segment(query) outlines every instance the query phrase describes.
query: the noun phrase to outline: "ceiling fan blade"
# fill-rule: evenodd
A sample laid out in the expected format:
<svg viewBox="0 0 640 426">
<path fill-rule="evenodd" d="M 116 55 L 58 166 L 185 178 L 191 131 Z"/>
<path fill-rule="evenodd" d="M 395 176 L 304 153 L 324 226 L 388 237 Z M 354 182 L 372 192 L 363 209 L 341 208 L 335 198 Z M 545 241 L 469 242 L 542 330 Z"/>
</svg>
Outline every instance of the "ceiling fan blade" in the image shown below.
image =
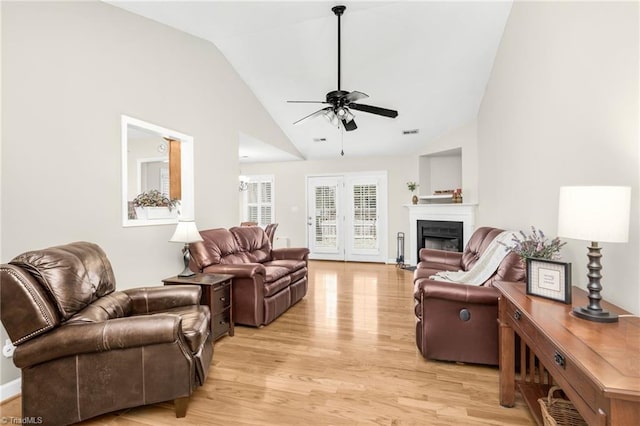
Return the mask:
<svg viewBox="0 0 640 426">
<path fill-rule="evenodd" d="M 344 97 L 348 103 L 357 101 L 361 99 L 364 99 L 370 97 L 366 94 L 358 91 L 352 91 Z"/>
<path fill-rule="evenodd" d="M 348 121 L 344 119 L 342 119 L 342 122 L 346 131 L 352 131 L 357 129 L 357 124 L 356 126 L 355 120 L 351 119 L 353 120 Z"/>
<path fill-rule="evenodd" d="M 315 103 L 328 104 L 328 102 L 324 101 L 302 101 L 296 100 L 294 101 L 288 100 L 287 103 Z"/>
<path fill-rule="evenodd" d="M 324 108 L 319 110 L 300 119 L 293 123 L 294 125 L 299 123 L 310 118 L 311 118 L 323 115 L 328 111 L 332 111 L 332 107 L 326 107 Z"/>
<path fill-rule="evenodd" d="M 361 104 L 352 103 L 348 106 L 353 109 L 369 113 L 383 116 L 391 118 L 395 118 L 398 116 L 398 112 L 394 110 L 387 109 L 379 107 Z"/>
</svg>

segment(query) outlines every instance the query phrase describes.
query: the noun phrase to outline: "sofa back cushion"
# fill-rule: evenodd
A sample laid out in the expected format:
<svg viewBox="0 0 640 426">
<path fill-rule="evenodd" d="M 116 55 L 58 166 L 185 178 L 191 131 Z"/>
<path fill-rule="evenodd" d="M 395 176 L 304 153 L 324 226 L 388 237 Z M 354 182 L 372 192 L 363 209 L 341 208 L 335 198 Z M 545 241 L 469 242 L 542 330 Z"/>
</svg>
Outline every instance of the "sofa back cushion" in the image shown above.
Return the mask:
<svg viewBox="0 0 640 426">
<path fill-rule="evenodd" d="M 246 254 L 241 252 L 233 235 L 230 231 L 224 228 L 208 229 L 199 232 L 204 241 L 190 244 L 190 252 L 192 260 L 197 266 L 198 270 L 202 270 L 210 265 L 242 263 L 248 262 Z"/>
<path fill-rule="evenodd" d="M 470 270 L 481 256 L 492 241 L 496 237 L 504 231 L 501 229 L 489 227 L 479 227 L 473 234 L 463 252 L 461 261 L 462 269 L 466 271 Z"/>
<path fill-rule="evenodd" d="M 230 228 L 230 231 L 234 236 L 240 251 L 246 254 L 249 263 L 263 263 L 271 260 L 271 243 L 264 229 L 259 226 L 243 226 Z"/>
<path fill-rule="evenodd" d="M 97 299 L 111 293 L 115 290 L 115 278 L 109 261 L 102 249 L 95 244 L 86 242 L 76 242 L 65 245 L 23 253 L 12 260 L 10 264 L 17 266 L 29 272 L 46 291 L 48 295 L 54 303 L 62 319 L 68 319 Z"/>
</svg>

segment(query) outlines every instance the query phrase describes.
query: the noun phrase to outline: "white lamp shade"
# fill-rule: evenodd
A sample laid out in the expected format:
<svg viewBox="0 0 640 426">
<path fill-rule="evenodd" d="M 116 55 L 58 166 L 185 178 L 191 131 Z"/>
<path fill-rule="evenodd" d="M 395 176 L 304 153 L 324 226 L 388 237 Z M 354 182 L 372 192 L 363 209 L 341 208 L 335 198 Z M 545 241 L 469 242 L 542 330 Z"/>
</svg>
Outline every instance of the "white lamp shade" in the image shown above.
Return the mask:
<svg viewBox="0 0 640 426">
<path fill-rule="evenodd" d="M 203 241 L 197 229 L 196 225 L 194 221 L 179 221 L 173 235 L 169 241 L 171 242 L 175 242 L 190 243 L 199 241 Z"/>
<path fill-rule="evenodd" d="M 630 207 L 631 188 L 624 186 L 568 186 L 560 188 L 558 222 L 558 236 L 568 238 L 597 242 L 627 242 L 628 238 Z"/>
</svg>

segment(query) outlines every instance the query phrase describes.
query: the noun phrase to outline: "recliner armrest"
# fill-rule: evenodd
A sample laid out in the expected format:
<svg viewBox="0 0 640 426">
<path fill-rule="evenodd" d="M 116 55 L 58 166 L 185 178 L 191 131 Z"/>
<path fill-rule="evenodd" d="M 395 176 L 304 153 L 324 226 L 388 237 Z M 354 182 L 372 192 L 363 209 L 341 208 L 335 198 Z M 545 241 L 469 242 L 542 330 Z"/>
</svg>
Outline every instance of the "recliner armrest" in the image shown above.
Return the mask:
<svg viewBox="0 0 640 426">
<path fill-rule="evenodd" d="M 450 270 L 451 267 L 456 268 L 452 270 L 458 270 L 462 269 L 462 254 L 464 253 L 424 248 L 420 250 L 420 263 L 424 263 L 425 267 L 437 269 L 440 268 Z M 445 267 L 436 266 L 440 264 Z"/>
<path fill-rule="evenodd" d="M 139 314 L 146 314 L 163 311 L 173 308 L 183 306 L 198 305 L 201 297 L 201 290 L 200 286 L 194 285 L 182 285 L 178 286 L 162 286 L 138 288 L 123 290 L 132 299 L 132 311 L 134 315 Z"/>
<path fill-rule="evenodd" d="M 273 260 L 283 260 L 287 259 L 296 260 L 308 260 L 309 248 L 278 248 L 276 249 L 272 249 L 271 253 Z"/>
<path fill-rule="evenodd" d="M 208 266 L 203 269 L 203 273 L 228 274 L 234 275 L 235 277 L 242 278 L 252 278 L 256 275 L 261 275 L 264 277 L 266 273 L 265 267 L 259 263 L 241 263 L 237 264 L 216 264 Z"/>
<path fill-rule="evenodd" d="M 121 318 L 95 323 L 75 323 L 62 325 L 58 328 L 26 342 L 17 347 L 14 354 L 14 362 L 17 368 L 23 368 L 40 363 L 78 354 L 99 352 L 164 343 L 170 343 L 178 340 L 181 327 L 181 317 L 177 315 L 165 314 L 148 315 Z"/>
<path fill-rule="evenodd" d="M 466 303 L 470 303 L 492 305 L 497 305 L 499 294 L 498 290 L 492 287 L 476 286 L 465 284 L 443 282 L 426 279 L 416 283 L 416 291 L 414 296 L 419 300 L 429 298 L 457 301 Z"/>
</svg>

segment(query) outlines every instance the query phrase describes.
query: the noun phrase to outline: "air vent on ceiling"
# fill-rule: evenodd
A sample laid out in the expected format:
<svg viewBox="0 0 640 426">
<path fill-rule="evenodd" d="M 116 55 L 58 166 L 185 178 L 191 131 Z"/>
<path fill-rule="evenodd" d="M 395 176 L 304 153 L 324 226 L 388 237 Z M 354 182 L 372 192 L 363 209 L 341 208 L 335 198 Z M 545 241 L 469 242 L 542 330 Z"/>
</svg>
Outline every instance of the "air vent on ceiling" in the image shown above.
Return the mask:
<svg viewBox="0 0 640 426">
<path fill-rule="evenodd" d="M 313 141 L 316 142 L 326 142 L 326 138 L 313 138 Z"/>
<path fill-rule="evenodd" d="M 403 130 L 403 135 L 417 134 L 419 133 L 419 129 L 412 129 L 408 130 Z"/>
</svg>

